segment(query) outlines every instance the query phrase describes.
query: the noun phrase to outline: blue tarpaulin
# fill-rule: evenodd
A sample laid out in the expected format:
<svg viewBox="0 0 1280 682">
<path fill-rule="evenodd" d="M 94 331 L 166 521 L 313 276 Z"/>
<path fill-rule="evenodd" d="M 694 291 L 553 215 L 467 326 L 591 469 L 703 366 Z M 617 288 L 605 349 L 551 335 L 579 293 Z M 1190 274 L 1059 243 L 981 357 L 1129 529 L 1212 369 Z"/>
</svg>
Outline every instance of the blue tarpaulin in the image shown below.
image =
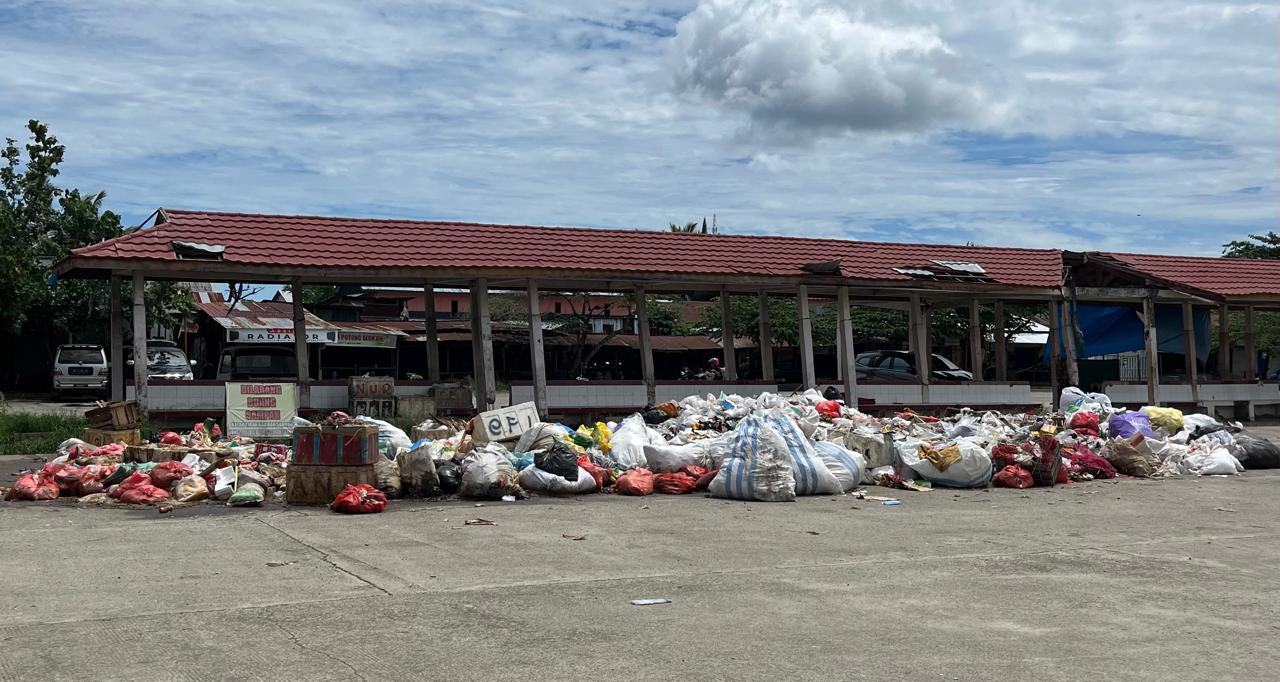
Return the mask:
<svg viewBox="0 0 1280 682">
<path fill-rule="evenodd" d="M 1080 358 L 1095 357 L 1144 350 L 1145 346 L 1143 323 L 1137 307 L 1089 305 L 1080 304 L 1076 307 L 1079 329 L 1084 339 L 1077 338 L 1077 351 Z M 1156 315 L 1158 350 L 1163 353 L 1184 353 L 1182 305 L 1157 305 Z M 1205 308 L 1199 308 L 1193 314 L 1197 359 L 1206 363 L 1209 353 L 1211 312 Z M 1066 357 L 1065 340 L 1059 339 L 1059 357 Z M 1048 364 L 1050 349 L 1046 343 L 1043 359 L 1044 364 Z"/>
</svg>

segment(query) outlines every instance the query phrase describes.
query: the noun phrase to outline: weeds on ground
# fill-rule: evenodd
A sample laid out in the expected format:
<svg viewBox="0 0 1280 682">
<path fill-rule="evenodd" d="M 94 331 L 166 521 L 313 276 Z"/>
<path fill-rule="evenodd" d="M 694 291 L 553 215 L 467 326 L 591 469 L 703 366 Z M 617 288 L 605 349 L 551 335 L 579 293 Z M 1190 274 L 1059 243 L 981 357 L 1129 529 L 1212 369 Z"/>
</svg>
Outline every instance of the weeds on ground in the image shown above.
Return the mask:
<svg viewBox="0 0 1280 682">
<path fill-rule="evenodd" d="M 81 436 L 86 425 L 86 421 L 82 416 L 14 414 L 0 412 L 0 455 L 48 454 L 56 451 L 58 445 L 68 438 Z"/>
</svg>

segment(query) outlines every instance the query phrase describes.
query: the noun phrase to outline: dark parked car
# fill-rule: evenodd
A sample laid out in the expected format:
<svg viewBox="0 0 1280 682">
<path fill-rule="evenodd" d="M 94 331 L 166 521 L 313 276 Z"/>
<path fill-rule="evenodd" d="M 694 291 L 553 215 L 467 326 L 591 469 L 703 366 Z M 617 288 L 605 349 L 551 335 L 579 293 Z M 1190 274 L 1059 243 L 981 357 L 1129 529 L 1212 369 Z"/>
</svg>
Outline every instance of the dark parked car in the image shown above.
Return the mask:
<svg viewBox="0 0 1280 682">
<path fill-rule="evenodd" d="M 860 373 L 865 372 L 868 378 L 902 382 L 917 382 L 918 378 L 914 353 L 906 351 L 870 351 L 856 355 L 855 361 Z M 931 379 L 949 381 L 973 381 L 973 374 L 960 368 L 944 356 L 932 354 Z"/>
</svg>

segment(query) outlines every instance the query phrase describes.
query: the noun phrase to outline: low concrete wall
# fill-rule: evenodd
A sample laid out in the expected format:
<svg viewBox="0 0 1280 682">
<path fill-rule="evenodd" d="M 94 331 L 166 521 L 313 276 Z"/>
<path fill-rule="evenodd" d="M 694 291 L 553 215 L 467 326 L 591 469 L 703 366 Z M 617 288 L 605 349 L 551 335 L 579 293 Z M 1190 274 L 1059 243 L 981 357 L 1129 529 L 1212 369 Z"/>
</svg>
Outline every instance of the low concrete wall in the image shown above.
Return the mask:
<svg viewBox="0 0 1280 682">
<path fill-rule="evenodd" d="M 148 410 L 155 412 L 196 413 L 208 412 L 212 416 L 225 411 L 225 383 L 218 381 L 164 381 L 148 385 Z M 348 406 L 348 388 L 346 382 L 315 382 L 311 384 L 310 410 L 346 410 Z M 432 387 L 425 384 L 396 384 L 396 397 L 426 396 Z M 134 386 L 130 385 L 126 389 L 127 399 L 135 398 Z"/>
<path fill-rule="evenodd" d="M 1242 383 L 1204 383 L 1199 386 L 1199 403 L 1208 414 L 1229 416 L 1235 419 L 1246 419 L 1251 421 L 1257 417 L 1259 407 L 1267 408 L 1262 411 L 1268 414 L 1280 413 L 1280 383 L 1270 382 L 1261 384 L 1240 382 Z M 1146 403 L 1148 397 L 1146 384 L 1128 383 L 1109 383 L 1103 385 L 1102 390 L 1114 404 L 1136 405 Z M 1191 386 L 1187 384 L 1161 384 L 1158 388 L 1158 397 L 1161 403 L 1193 403 Z M 1235 403 L 1245 403 L 1245 409 L 1241 414 L 1236 414 Z"/>
</svg>

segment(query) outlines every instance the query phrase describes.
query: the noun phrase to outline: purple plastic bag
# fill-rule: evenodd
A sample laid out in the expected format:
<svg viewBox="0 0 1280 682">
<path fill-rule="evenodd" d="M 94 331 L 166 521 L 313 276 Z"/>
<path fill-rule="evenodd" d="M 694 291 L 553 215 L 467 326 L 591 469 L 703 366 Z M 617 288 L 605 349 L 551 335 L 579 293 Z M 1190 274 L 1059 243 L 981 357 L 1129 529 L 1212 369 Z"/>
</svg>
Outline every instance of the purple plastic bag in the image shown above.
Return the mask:
<svg viewBox="0 0 1280 682">
<path fill-rule="evenodd" d="M 1110 437 L 1129 439 L 1139 432 L 1146 437 L 1155 438 L 1148 416 L 1139 412 L 1126 412 L 1112 415 L 1109 421 Z"/>
</svg>

